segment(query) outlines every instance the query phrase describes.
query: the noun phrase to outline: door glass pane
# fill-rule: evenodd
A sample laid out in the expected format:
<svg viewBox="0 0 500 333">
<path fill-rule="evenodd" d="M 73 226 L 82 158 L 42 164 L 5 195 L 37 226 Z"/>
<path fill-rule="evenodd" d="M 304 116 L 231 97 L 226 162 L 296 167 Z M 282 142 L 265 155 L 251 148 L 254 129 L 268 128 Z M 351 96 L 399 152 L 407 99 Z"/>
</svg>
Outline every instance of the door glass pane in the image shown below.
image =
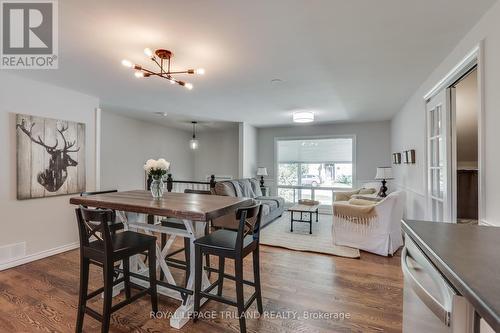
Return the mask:
<svg viewBox="0 0 500 333">
<path fill-rule="evenodd" d="M 429 111 L 429 136 L 432 137 L 436 135 L 437 131 L 436 113 L 436 109 L 434 109 Z"/>
<path fill-rule="evenodd" d="M 431 169 L 431 190 L 432 196 L 439 198 L 441 198 L 440 193 L 440 188 L 439 184 L 440 178 L 440 169 Z"/>
<path fill-rule="evenodd" d="M 445 175 L 442 168 L 438 168 L 434 169 L 431 169 L 431 192 L 434 197 L 439 198 L 443 198 L 444 196 L 445 184 Z"/>
<path fill-rule="evenodd" d="M 435 200 L 432 200 L 432 217 L 433 221 L 443 221 L 444 219 L 444 212 L 443 203 L 439 201 Z"/>
<path fill-rule="evenodd" d="M 430 140 L 430 158 L 431 166 L 434 167 L 439 166 L 439 140 L 436 138 L 434 138 Z"/>
<path fill-rule="evenodd" d="M 429 112 L 430 124 L 430 135 L 431 137 L 439 135 L 443 132 L 441 131 L 442 119 L 442 110 L 441 106 L 437 106 L 437 107 Z"/>
<path fill-rule="evenodd" d="M 441 171 L 439 175 L 439 196 L 440 198 L 444 198 L 445 186 L 445 174 L 443 169 L 439 170 Z"/>
<path fill-rule="evenodd" d="M 444 145 L 444 141 L 442 137 L 439 137 L 439 149 L 438 147 L 439 164 L 437 164 L 441 167 L 444 167 L 446 159 Z"/>
</svg>

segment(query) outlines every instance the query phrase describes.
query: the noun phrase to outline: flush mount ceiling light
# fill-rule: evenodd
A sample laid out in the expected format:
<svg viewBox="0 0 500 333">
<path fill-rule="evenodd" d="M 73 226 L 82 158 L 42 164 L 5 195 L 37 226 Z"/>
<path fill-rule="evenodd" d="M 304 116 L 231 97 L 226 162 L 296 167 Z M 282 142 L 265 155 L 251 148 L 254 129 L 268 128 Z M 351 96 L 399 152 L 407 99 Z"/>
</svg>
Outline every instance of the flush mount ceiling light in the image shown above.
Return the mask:
<svg viewBox="0 0 500 333">
<path fill-rule="evenodd" d="M 171 59 L 174 55 L 171 51 L 163 49 L 158 49 L 153 53 L 152 49 L 147 48 L 144 51 L 145 55 L 149 58 L 159 67 L 159 71 L 156 72 L 145 68 L 128 60 L 122 60 L 122 65 L 129 68 L 133 69 L 135 77 L 140 78 L 146 78 L 152 76 L 157 76 L 168 80 L 172 84 L 177 84 L 190 90 L 193 89 L 193 84 L 176 79 L 172 76 L 182 74 L 195 74 L 202 75 L 206 72 L 203 68 L 195 69 L 189 69 L 181 71 L 171 71 Z"/>
<path fill-rule="evenodd" d="M 196 140 L 196 127 L 195 127 L 197 123 L 196 121 L 192 121 L 193 128 L 193 132 L 192 139 L 191 139 L 189 144 L 191 149 L 194 150 L 198 149 L 199 146 L 199 142 L 197 138 Z"/>
<path fill-rule="evenodd" d="M 309 123 L 314 121 L 314 113 L 311 111 L 297 111 L 293 113 L 293 122 L 298 123 Z"/>
</svg>

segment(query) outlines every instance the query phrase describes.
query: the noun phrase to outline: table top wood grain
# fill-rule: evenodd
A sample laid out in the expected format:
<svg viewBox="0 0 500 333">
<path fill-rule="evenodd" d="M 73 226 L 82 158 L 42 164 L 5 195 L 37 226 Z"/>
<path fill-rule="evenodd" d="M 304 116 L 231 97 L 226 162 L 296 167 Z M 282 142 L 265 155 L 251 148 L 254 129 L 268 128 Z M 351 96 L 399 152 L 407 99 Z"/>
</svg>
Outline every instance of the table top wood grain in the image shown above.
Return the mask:
<svg viewBox="0 0 500 333">
<path fill-rule="evenodd" d="M 238 208 L 250 204 L 251 198 L 240 198 L 225 196 L 196 194 L 188 193 L 165 193 L 162 199 L 153 199 L 149 191 L 139 190 L 132 191 L 127 191 L 95 195 L 84 197 L 77 196 L 69 198 L 71 204 L 100 208 L 105 208 L 130 212 L 192 220 L 195 221 L 207 221 L 233 212 Z"/>
</svg>

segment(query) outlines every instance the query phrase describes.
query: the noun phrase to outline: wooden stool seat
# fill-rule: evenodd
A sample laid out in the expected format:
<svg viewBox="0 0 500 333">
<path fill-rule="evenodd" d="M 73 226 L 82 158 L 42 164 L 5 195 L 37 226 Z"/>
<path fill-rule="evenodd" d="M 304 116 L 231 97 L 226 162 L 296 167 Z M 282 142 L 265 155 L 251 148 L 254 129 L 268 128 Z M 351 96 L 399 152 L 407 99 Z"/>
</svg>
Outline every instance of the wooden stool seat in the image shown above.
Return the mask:
<svg viewBox="0 0 500 333">
<path fill-rule="evenodd" d="M 112 257 L 116 261 L 129 257 L 136 254 L 146 252 L 151 245 L 155 246 L 156 237 L 135 232 L 129 231 L 125 231 L 111 236 L 112 248 L 113 248 Z M 98 259 L 103 259 L 102 256 L 104 253 L 104 242 L 100 240 L 89 242 L 89 245 L 83 249 L 86 255 L 92 258 L 90 259 L 101 261 Z"/>
<path fill-rule="evenodd" d="M 226 257 L 231 257 L 235 255 L 236 243 L 238 233 L 233 230 L 218 230 L 206 236 L 200 238 L 195 241 L 195 244 L 203 247 L 203 252 L 208 253 L 214 252 L 214 254 L 220 250 L 224 250 L 228 251 Z M 254 242 L 253 235 L 247 235 L 243 241 L 243 248 L 251 251 L 253 248 L 248 247 Z"/>
</svg>

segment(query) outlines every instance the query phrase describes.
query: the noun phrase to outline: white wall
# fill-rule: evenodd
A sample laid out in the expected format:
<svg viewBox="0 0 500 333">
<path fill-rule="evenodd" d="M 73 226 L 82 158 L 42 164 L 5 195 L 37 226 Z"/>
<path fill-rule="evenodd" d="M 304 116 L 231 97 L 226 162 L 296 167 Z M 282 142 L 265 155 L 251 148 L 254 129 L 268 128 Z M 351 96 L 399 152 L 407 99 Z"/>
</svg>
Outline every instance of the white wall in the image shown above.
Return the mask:
<svg viewBox="0 0 500 333">
<path fill-rule="evenodd" d="M 69 203 L 70 196 L 65 196 L 18 201 L 16 197 L 16 143 L 15 114 L 19 113 L 86 123 L 86 175 L 87 189 L 93 190 L 95 185 L 95 109 L 99 104 L 99 100 L 93 97 L 65 89 L 26 79 L 3 72 L 0 75 L 0 148 L 0 197 L 0 210 L 2 214 L 2 232 L 0 232 L 0 247 L 15 243 L 26 242 L 26 256 L 35 257 L 42 252 L 50 253 L 51 250 L 73 245 L 78 241 L 78 237 L 74 209 Z"/>
<path fill-rule="evenodd" d="M 425 178 L 423 158 L 425 139 L 424 108 L 423 96 L 457 64 L 482 40 L 484 40 L 484 53 L 483 57 L 484 73 L 482 80 L 484 87 L 484 131 L 485 175 L 486 179 L 483 223 L 487 223 L 500 226 L 500 205 L 498 205 L 500 193 L 498 189 L 500 185 L 500 155 L 497 150 L 497 143 L 500 139 L 500 133 L 497 128 L 500 123 L 500 78 L 500 24 L 500 2 L 497 2 L 481 19 L 473 29 L 468 33 L 451 53 L 437 68 L 408 101 L 399 113 L 392 119 L 392 151 L 400 151 L 410 147 L 417 150 L 417 164 L 409 168 L 401 168 L 395 173 L 397 182 L 401 187 L 408 190 L 408 201 L 407 217 L 411 218 L 420 219 L 425 217 Z"/>
<path fill-rule="evenodd" d="M 122 190 L 143 189 L 145 176 L 143 168 L 144 162 L 148 159 L 164 158 L 171 163 L 171 172 L 177 180 L 193 180 L 194 170 L 194 156 L 188 144 L 192 134 L 188 131 L 157 125 L 151 123 L 130 118 L 103 110 L 101 118 L 101 189 L 115 189 Z"/>
<path fill-rule="evenodd" d="M 275 159 L 274 143 L 276 137 L 298 137 L 336 135 L 356 135 L 356 152 L 357 168 L 356 172 L 357 180 L 356 184 L 360 184 L 372 181 L 375 176 L 377 166 L 388 166 L 391 162 L 390 139 L 390 121 L 383 121 L 381 122 L 348 123 L 317 125 L 309 125 L 286 127 L 258 128 L 258 165 L 267 168 L 269 176 L 265 178 L 266 185 L 271 186 L 271 193 L 275 194 L 274 181 L 275 177 L 274 173 Z"/>
<path fill-rule="evenodd" d="M 208 130 L 197 133 L 197 137 L 199 140 L 199 149 L 194 152 L 194 180 L 206 180 L 206 177 L 212 174 L 226 176 L 238 177 L 239 145 L 239 135 L 237 124 L 229 128 L 214 130 Z"/>
<path fill-rule="evenodd" d="M 253 126 L 247 123 L 239 123 L 239 178 L 249 178 L 256 177 L 257 166 L 257 142 L 258 144 L 257 135 L 257 129 Z"/>
</svg>

